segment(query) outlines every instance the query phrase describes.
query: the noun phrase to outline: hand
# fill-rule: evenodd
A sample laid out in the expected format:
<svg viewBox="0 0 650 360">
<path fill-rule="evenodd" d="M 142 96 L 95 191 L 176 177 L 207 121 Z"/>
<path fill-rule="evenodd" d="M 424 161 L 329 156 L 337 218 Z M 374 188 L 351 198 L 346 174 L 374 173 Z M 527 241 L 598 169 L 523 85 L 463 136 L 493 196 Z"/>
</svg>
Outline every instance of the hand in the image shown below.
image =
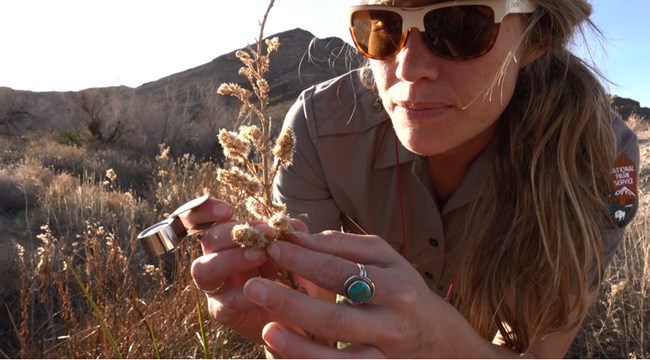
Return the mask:
<svg viewBox="0 0 650 360">
<path fill-rule="evenodd" d="M 264 325 L 275 319 L 269 311 L 248 300 L 243 293 L 243 285 L 248 279 L 262 276 L 269 279 L 275 279 L 277 275 L 276 267 L 267 256 L 264 250 L 251 248 L 245 249 L 240 247 L 232 241 L 231 231 L 233 226 L 243 223 L 232 218 L 233 214 L 231 206 L 225 202 L 215 199 L 210 199 L 205 203 L 182 216 L 182 220 L 188 228 L 207 223 L 215 223 L 212 227 L 204 232 L 201 238 L 201 243 L 204 255 L 194 260 L 191 270 L 192 277 L 198 288 L 208 292 L 208 306 L 211 316 L 221 323 L 233 329 L 250 340 L 262 343 L 261 333 Z M 306 226 L 297 220 L 291 223 L 296 230 L 306 231 Z M 262 222 L 248 221 L 250 225 L 264 229 L 266 225 Z"/>
<path fill-rule="evenodd" d="M 341 294 L 345 280 L 359 272 L 356 262 L 366 265 L 368 276 L 374 283 L 376 288 L 374 296 L 367 304 L 351 306 L 327 302 L 292 290 L 279 284 L 263 279 L 251 279 L 245 284 L 244 293 L 249 301 L 268 311 L 278 321 L 268 324 L 263 331 L 263 339 L 272 350 L 285 357 L 311 358 L 362 357 L 388 357 L 392 358 L 409 357 L 455 357 L 461 355 L 453 345 L 474 346 L 475 350 L 489 345 L 454 308 L 430 290 L 416 270 L 381 238 L 332 232 L 311 235 L 296 233 L 290 242 L 275 242 L 266 250 L 278 265 L 330 291 Z M 346 350 L 339 350 L 307 338 L 291 330 L 290 326 L 297 326 L 321 338 L 353 343 Z"/>
</svg>

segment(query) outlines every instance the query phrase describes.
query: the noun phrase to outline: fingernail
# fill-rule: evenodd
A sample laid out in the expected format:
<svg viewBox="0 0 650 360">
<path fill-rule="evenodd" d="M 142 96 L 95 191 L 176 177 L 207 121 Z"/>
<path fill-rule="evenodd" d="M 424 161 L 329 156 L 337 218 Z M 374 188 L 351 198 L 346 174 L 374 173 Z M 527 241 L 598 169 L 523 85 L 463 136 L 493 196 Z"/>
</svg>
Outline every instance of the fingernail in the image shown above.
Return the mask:
<svg viewBox="0 0 650 360">
<path fill-rule="evenodd" d="M 273 326 L 273 327 L 264 331 L 263 336 L 264 341 L 273 349 L 277 351 L 284 349 L 284 347 L 286 340 L 286 335 L 285 331 L 282 327 L 278 326 Z"/>
<path fill-rule="evenodd" d="M 279 260 L 281 255 L 281 251 L 279 245 L 277 245 L 275 241 L 271 242 L 267 248 L 267 252 L 273 259 L 273 260 L 277 261 Z"/>
<path fill-rule="evenodd" d="M 251 278 L 253 279 L 248 280 L 244 287 L 244 292 L 246 296 L 252 300 L 260 303 L 264 303 L 267 297 L 268 291 L 267 286 L 260 280 L 256 278 Z"/>
<path fill-rule="evenodd" d="M 265 256 L 265 252 L 261 249 L 255 248 L 249 248 L 244 251 L 244 258 L 250 261 L 256 261 L 264 257 Z"/>
</svg>

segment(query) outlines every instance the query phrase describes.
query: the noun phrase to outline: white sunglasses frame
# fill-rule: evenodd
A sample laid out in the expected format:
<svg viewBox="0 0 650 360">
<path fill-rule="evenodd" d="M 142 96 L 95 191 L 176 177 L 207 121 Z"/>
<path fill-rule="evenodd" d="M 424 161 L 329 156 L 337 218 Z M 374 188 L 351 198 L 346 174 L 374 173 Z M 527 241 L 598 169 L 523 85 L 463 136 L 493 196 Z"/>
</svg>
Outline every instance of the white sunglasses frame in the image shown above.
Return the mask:
<svg viewBox="0 0 650 360">
<path fill-rule="evenodd" d="M 413 7 L 400 7 L 388 5 L 364 5 L 350 6 L 348 13 L 350 32 L 356 45 L 356 40 L 352 25 L 352 18 L 354 13 L 361 10 L 377 10 L 390 11 L 399 14 L 402 19 L 402 34 L 408 34 L 413 27 L 424 33 L 425 32 L 424 17 L 427 13 L 433 10 L 450 7 L 479 5 L 490 7 L 494 13 L 494 23 L 499 25 L 508 14 L 532 13 L 537 9 L 537 5 L 528 0 L 472 0 L 462 1 L 456 0 L 438 3 L 425 6 Z M 372 58 L 384 59 L 385 58 L 371 57 Z"/>
</svg>

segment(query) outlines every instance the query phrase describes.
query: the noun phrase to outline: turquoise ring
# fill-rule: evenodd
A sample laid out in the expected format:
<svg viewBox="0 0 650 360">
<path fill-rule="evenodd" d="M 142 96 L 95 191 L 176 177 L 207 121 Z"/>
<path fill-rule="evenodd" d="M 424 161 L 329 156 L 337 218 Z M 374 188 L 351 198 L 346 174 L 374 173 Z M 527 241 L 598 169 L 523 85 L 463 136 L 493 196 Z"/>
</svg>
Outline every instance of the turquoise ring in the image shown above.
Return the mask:
<svg viewBox="0 0 650 360">
<path fill-rule="evenodd" d="M 373 296 L 375 291 L 375 284 L 367 277 L 367 271 L 364 265 L 357 263 L 359 270 L 359 274 L 349 277 L 344 284 L 344 295 L 354 303 L 357 304 L 363 304 L 369 302 Z"/>
</svg>

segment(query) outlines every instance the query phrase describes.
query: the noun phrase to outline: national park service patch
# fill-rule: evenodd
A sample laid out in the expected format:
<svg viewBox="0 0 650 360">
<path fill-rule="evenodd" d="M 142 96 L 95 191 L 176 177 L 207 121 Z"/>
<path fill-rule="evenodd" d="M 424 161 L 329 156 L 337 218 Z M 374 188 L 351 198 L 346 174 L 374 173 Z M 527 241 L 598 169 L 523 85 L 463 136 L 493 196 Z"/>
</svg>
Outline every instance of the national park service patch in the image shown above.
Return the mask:
<svg viewBox="0 0 650 360">
<path fill-rule="evenodd" d="M 638 202 L 637 199 L 637 169 L 635 163 L 623 153 L 615 162 L 611 172 L 611 176 L 612 186 L 609 198 L 609 207 L 611 216 L 611 220 L 614 226 L 622 227 L 628 224 L 634 216 Z"/>
</svg>

